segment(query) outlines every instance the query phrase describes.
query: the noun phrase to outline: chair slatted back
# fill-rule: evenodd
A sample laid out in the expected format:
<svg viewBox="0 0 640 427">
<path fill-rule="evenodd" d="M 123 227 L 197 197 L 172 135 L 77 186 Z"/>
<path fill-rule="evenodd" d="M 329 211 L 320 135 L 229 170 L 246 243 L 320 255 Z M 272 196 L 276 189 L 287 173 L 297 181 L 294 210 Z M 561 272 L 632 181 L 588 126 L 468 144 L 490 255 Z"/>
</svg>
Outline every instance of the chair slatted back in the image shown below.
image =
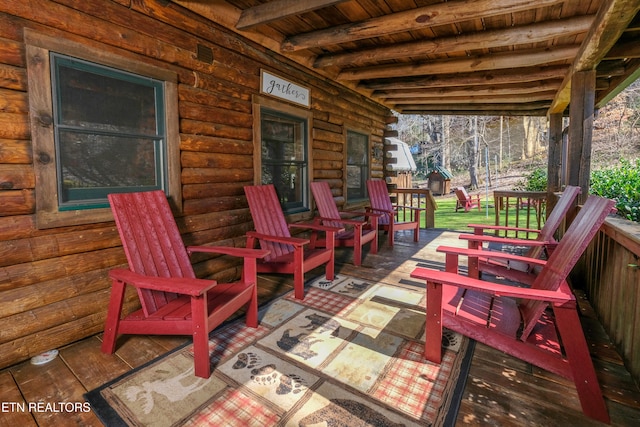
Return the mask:
<svg viewBox="0 0 640 427">
<path fill-rule="evenodd" d="M 267 235 L 283 237 L 291 237 L 289 229 L 279 200 L 274 186 L 271 184 L 266 185 L 250 186 L 243 187 L 245 192 L 256 231 L 263 234 Z M 262 249 L 266 249 L 272 251 L 265 259 L 266 261 L 290 253 L 294 251 L 294 247 L 290 245 L 281 243 L 260 240 L 260 245 Z"/>
<path fill-rule="evenodd" d="M 324 218 L 340 219 L 341 218 L 329 186 L 327 182 L 323 181 L 315 181 L 310 184 L 316 205 L 320 216 Z M 327 226 L 342 227 L 341 223 L 333 221 L 324 221 L 323 224 Z"/>
<path fill-rule="evenodd" d="M 465 188 L 463 187 L 458 187 L 454 189 L 454 191 L 459 201 L 464 202 L 468 201 L 469 200 L 469 196 Z"/>
<path fill-rule="evenodd" d="M 554 235 L 569 211 L 573 206 L 576 198 L 581 192 L 581 188 L 577 186 L 567 186 L 561 196 L 557 203 L 547 218 L 538 236 L 537 240 L 544 241 L 554 241 Z M 541 246 L 533 246 L 526 255 L 535 258 L 539 258 L 543 249 Z"/>
<path fill-rule="evenodd" d="M 149 276 L 164 277 L 176 277 L 195 278 L 195 274 L 183 241 L 164 192 L 158 190 L 146 192 L 111 194 L 108 197 L 130 269 L 136 273 Z M 147 316 L 153 313 L 168 302 L 176 298 L 177 294 L 146 290 L 138 290 L 143 310 Z"/>
<path fill-rule="evenodd" d="M 566 280 L 569 274 L 607 217 L 614 207 L 615 202 L 609 199 L 595 196 L 589 196 L 586 202 L 573 221 L 556 248 L 551 254 L 544 267 L 537 276 L 532 285 L 532 289 L 549 290 L 557 290 Z M 521 339 L 525 339 L 529 334 L 544 311 L 547 303 L 528 299 L 521 307 L 524 325 Z"/>
<path fill-rule="evenodd" d="M 368 189 L 371 208 L 375 210 L 394 211 L 394 207 L 391 201 L 386 183 L 384 180 L 367 180 L 366 184 Z M 389 218 L 385 215 L 379 218 L 379 224 L 389 224 Z"/>
</svg>

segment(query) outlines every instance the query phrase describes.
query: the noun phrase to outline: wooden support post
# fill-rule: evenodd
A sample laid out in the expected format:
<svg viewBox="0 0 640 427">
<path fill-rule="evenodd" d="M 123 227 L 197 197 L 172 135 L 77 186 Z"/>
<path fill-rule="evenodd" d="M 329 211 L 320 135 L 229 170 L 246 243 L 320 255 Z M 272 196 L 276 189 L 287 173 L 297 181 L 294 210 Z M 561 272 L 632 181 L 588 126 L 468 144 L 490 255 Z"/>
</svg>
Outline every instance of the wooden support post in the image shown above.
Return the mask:
<svg viewBox="0 0 640 427">
<path fill-rule="evenodd" d="M 595 70 L 575 72 L 572 79 L 570 111 L 568 162 L 568 169 L 567 184 L 581 187 L 582 193 L 579 197 L 579 203 L 583 203 L 588 195 L 591 159 L 592 135 L 594 115 L 595 89 L 595 80 L 596 74 Z"/>
<path fill-rule="evenodd" d="M 552 193 L 562 191 L 562 183 L 563 169 L 567 166 L 562 163 L 563 141 L 563 115 L 560 113 L 554 113 L 549 116 L 549 139 L 548 143 L 547 186 L 547 215 L 550 213 L 554 206 L 556 199 Z"/>
<path fill-rule="evenodd" d="M 547 168 L 548 184 L 548 191 L 553 192 L 562 191 L 562 169 L 565 165 L 562 164 L 562 144 L 563 140 L 562 136 L 563 130 L 563 115 L 560 113 L 554 113 L 549 116 L 548 169 Z"/>
</svg>

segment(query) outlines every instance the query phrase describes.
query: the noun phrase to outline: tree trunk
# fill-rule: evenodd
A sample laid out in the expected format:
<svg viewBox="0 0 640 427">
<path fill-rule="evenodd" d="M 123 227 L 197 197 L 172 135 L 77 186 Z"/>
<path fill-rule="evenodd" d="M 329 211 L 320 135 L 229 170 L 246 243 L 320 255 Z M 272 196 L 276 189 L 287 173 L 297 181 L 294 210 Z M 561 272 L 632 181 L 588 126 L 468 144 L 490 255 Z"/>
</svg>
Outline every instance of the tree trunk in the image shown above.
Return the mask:
<svg viewBox="0 0 640 427">
<path fill-rule="evenodd" d="M 478 162 L 479 140 L 478 129 L 477 116 L 474 116 L 472 125 L 473 131 L 473 138 L 469 142 L 469 170 L 471 183 L 470 185 L 471 189 L 477 189 L 478 187 L 477 166 Z"/>
</svg>

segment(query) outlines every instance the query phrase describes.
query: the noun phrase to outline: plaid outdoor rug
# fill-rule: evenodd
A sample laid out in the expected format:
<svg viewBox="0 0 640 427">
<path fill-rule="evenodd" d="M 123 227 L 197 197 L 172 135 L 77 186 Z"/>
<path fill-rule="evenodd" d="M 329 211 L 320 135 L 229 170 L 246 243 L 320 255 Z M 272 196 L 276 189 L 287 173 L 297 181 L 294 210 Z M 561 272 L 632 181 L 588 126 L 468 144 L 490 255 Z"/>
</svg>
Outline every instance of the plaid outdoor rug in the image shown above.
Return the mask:
<svg viewBox="0 0 640 427">
<path fill-rule="evenodd" d="M 158 426 L 337 426 L 411 426 L 440 425 L 455 418 L 472 351 L 467 338 L 450 332 L 445 335 L 443 363 L 438 366 L 424 360 L 425 291 L 417 287 L 370 282 L 342 275 L 331 283 L 318 278 L 307 287 L 304 301 L 295 300 L 291 292 L 260 309 L 260 325 L 257 329 L 247 328 L 242 318 L 211 332 L 210 348 L 213 371 L 209 379 L 194 377 L 191 345 L 187 345 L 84 395 L 105 425 Z"/>
</svg>

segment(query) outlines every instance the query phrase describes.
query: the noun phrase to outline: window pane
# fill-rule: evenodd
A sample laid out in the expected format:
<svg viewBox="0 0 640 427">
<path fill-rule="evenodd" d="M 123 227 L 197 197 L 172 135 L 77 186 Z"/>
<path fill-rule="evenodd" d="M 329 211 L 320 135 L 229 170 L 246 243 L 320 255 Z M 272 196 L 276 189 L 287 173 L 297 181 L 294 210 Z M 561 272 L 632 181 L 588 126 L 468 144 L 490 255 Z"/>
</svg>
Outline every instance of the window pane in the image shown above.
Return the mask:
<svg viewBox="0 0 640 427">
<path fill-rule="evenodd" d="M 263 164 L 262 177 L 263 175 L 263 184 L 273 184 L 275 188 L 282 206 L 285 211 L 289 211 L 297 209 L 304 208 L 304 196 L 306 186 L 304 182 L 304 165 L 298 164 Z"/>
<path fill-rule="evenodd" d="M 162 82 L 110 68 L 52 53 L 55 136 L 59 210 L 65 210 L 107 206 L 107 194 L 114 192 L 166 189 L 166 143 L 163 100 L 164 96 Z"/>
<path fill-rule="evenodd" d="M 349 132 L 350 137 L 347 146 L 348 164 L 355 164 L 362 165 L 367 163 L 368 149 L 366 136 L 353 133 Z"/>
<path fill-rule="evenodd" d="M 135 138 L 125 138 L 65 131 L 60 133 L 60 141 L 59 154 L 62 166 L 61 172 L 63 183 L 63 189 L 90 187 L 98 188 L 107 187 L 140 186 L 150 186 L 157 185 L 159 180 L 156 172 L 155 155 L 155 147 L 156 143 L 153 139 Z"/>
<path fill-rule="evenodd" d="M 267 115 L 262 121 L 262 138 L 263 142 L 262 151 L 262 155 L 264 160 L 304 161 L 304 141 L 302 131 L 303 127 L 303 123 L 293 121 Z"/>
<path fill-rule="evenodd" d="M 262 184 L 274 184 L 284 211 L 288 213 L 307 209 L 307 187 L 306 120 L 300 118 L 262 110 L 261 115 L 261 148 Z"/>
<path fill-rule="evenodd" d="M 157 130 L 156 121 L 156 96 L 154 87 L 102 75 L 61 64 L 58 69 L 59 104 L 58 119 L 60 125 L 111 131 L 155 135 Z"/>
<path fill-rule="evenodd" d="M 352 201 L 366 198 L 366 180 L 368 179 L 369 167 L 369 153 L 368 136 L 366 135 L 350 131 L 347 131 L 347 198 Z"/>
</svg>

